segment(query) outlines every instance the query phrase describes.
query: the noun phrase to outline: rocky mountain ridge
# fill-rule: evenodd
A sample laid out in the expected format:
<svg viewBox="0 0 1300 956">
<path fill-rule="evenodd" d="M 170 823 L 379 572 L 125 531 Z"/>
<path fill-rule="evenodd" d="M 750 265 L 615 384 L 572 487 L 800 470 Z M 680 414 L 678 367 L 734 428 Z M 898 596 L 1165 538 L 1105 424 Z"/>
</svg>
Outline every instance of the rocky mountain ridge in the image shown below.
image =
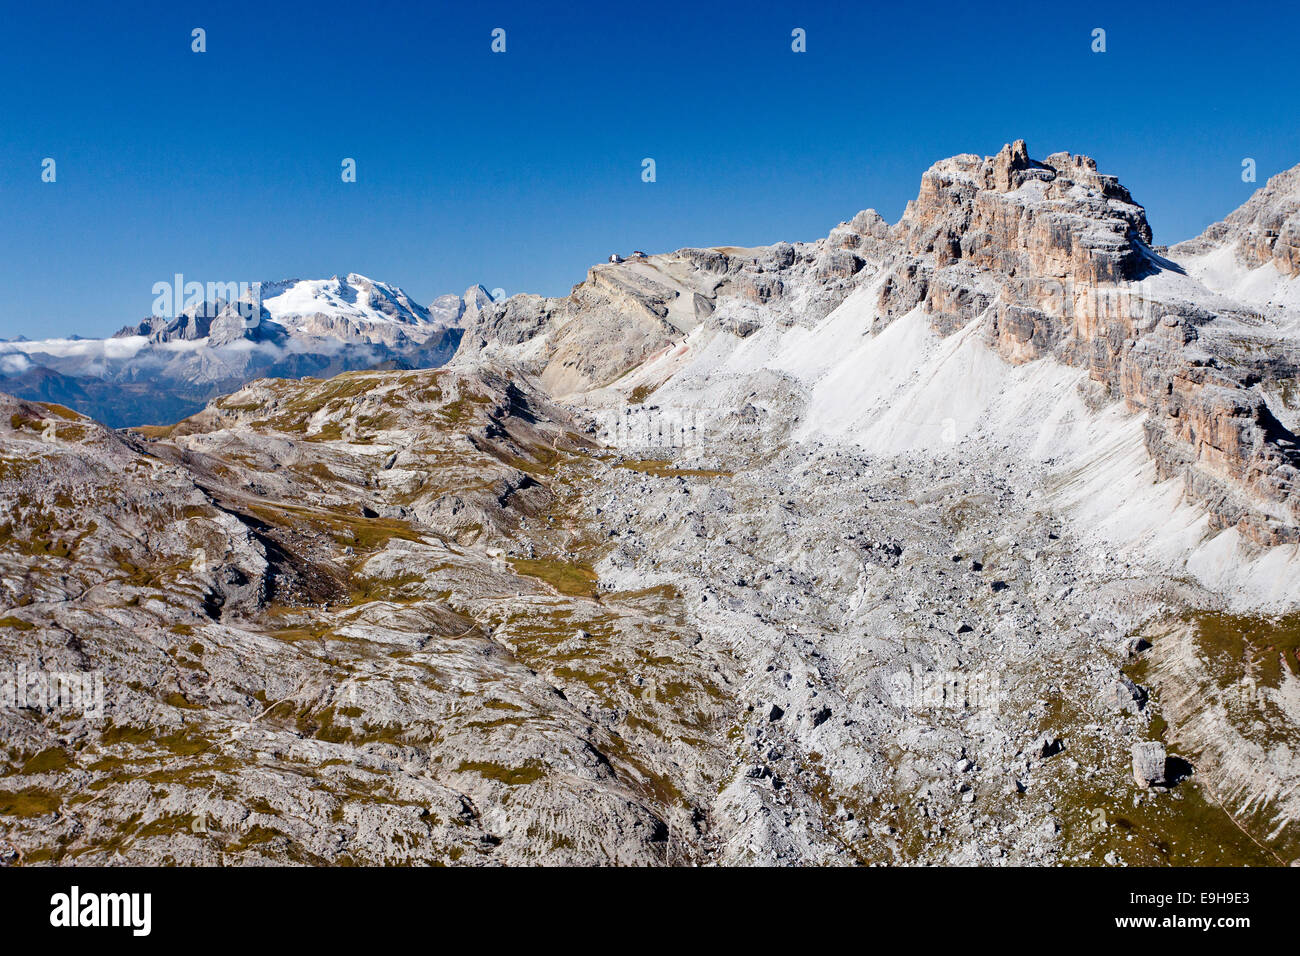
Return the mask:
<svg viewBox="0 0 1300 956">
<path fill-rule="evenodd" d="M 951 336 L 974 323 L 991 349 L 1012 366 L 1046 358 L 1086 370 L 1099 389 L 1096 401 L 1116 400 L 1147 414 L 1147 448 L 1164 477 L 1177 476 L 1208 510 L 1217 529 L 1232 527 L 1262 545 L 1300 541 L 1299 447 L 1291 427 L 1297 407 L 1293 383 L 1300 358 L 1296 336 L 1250 305 L 1216 295 L 1154 249 L 1146 214 L 1114 176 L 1099 173 L 1093 159 L 1061 152 L 1035 162 L 1019 140 L 992 157 L 960 156 L 935 164 L 922 178 L 920 193 L 892 228 L 869 209 L 814 243 L 782 243 L 759 250 L 687 249 L 637 262 L 597 265 L 569 298 L 555 300 L 518 296 L 489 307 L 468 327 L 457 357 L 470 362 L 480 353 L 509 355 L 558 394 L 585 392 L 617 381 L 653 357 L 680 346 L 703 326 L 742 338 L 765 324 L 811 324 L 825 317 L 855 290 L 870 285 L 877 291 L 870 333 L 918 308 L 939 336 Z M 1238 218 L 1277 226 L 1292 200 L 1275 201 L 1291 173 L 1275 177 Z M 1285 262 L 1288 225 L 1274 244 Z"/>
</svg>

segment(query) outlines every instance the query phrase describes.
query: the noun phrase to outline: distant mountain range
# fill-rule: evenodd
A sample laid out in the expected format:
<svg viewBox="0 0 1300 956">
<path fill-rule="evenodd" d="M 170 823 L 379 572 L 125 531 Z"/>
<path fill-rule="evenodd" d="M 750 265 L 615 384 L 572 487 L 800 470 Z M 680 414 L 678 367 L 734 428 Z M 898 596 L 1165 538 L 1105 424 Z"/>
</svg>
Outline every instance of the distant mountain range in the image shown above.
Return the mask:
<svg viewBox="0 0 1300 956">
<path fill-rule="evenodd" d="M 287 280 L 261 284 L 260 302 L 216 300 L 193 306 L 174 316 L 150 317 L 105 339 L 81 338 L 0 341 L 0 389 L 23 398 L 62 404 L 116 427 L 174 422 L 201 409 L 208 400 L 258 378 L 328 377 L 350 370 L 435 368 L 447 362 L 457 349 L 465 322 L 475 321 L 479 309 L 494 300 L 484 288 L 475 285 L 463 295 L 442 295 L 427 307 L 414 302 L 402 289 L 355 273 L 321 280 Z"/>
</svg>

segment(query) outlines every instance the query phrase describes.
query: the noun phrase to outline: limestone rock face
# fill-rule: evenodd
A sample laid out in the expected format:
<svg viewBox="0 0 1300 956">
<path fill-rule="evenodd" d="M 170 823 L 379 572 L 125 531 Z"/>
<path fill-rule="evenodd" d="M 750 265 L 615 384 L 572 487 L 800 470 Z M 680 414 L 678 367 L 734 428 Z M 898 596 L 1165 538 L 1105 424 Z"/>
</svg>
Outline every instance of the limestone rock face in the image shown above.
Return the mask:
<svg viewBox="0 0 1300 956">
<path fill-rule="evenodd" d="M 1092 159 L 1058 152 L 1040 163 L 1029 159 L 1024 141 L 1016 141 L 991 158 L 963 155 L 939 162 L 924 174 L 917 199 L 910 202 L 891 236 L 903 247 L 892 272 L 893 281 L 881 291 L 880 311 L 896 317 L 921 301 L 935 328 L 945 335 L 988 313 L 988 334 L 1004 357 L 1013 362 L 1030 361 L 1049 353 L 1068 350 L 1105 336 L 1094 311 L 1066 307 L 1074 293 L 1139 278 L 1152 267 L 1143 250 L 1152 238 L 1143 210 L 1113 176 L 1099 174 Z"/>
<path fill-rule="evenodd" d="M 1295 375 L 1290 363 L 1261 369 L 1258 355 L 1281 352 L 1253 311 L 1227 302 L 1203 305 L 1178 265 L 1155 254 L 1146 214 L 1114 176 L 1100 174 L 1091 158 L 1056 152 L 1040 163 L 1030 159 L 1021 140 L 992 157 L 960 156 L 938 163 L 923 176 L 921 190 L 891 234 L 905 247 L 881 292 L 880 314 L 897 317 L 919 303 L 938 332 L 949 334 L 978 318 L 988 341 L 1008 362 L 1022 363 L 1049 356 L 1067 364 L 1084 367 L 1111 397 L 1148 413 L 1147 444 L 1162 477 L 1182 475 L 1189 492 L 1209 506 L 1215 527 L 1235 527 L 1252 540 L 1268 545 L 1300 541 L 1300 503 L 1295 484 L 1300 459 L 1295 436 L 1279 422 L 1254 384 Z M 1257 264 L 1265 250 L 1282 272 L 1292 268 L 1290 240 L 1297 206 L 1291 199 L 1300 170 L 1271 179 L 1269 186 L 1229 219 L 1225 229 Z"/>
</svg>

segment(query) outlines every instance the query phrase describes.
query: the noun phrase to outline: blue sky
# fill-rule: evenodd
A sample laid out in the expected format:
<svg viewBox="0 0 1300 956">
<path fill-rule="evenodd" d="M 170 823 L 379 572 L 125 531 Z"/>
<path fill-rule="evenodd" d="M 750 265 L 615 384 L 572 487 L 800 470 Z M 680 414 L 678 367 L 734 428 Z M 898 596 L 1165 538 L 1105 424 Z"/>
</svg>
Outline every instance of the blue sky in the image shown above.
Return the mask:
<svg viewBox="0 0 1300 956">
<path fill-rule="evenodd" d="M 153 284 L 179 273 L 198 281 L 250 281 L 359 272 L 400 285 L 420 301 L 482 281 L 487 287 L 562 295 L 608 252 L 814 239 L 869 205 L 893 222 L 932 161 L 960 152 L 992 153 L 1008 140 L 1025 137 L 1035 158 L 1063 149 L 1092 155 L 1146 206 L 1159 243 L 1187 238 L 1242 203 L 1256 186 L 1240 181 L 1242 157 L 1257 160 L 1259 181 L 1300 161 L 1300 75 L 1294 68 L 1300 5 L 1169 4 L 787 3 L 506 4 L 390 3 L 119 3 L 89 13 L 84 4 L 0 2 L 5 6 L 0 54 L 0 337 L 107 333 L 150 314 Z M 357 159 L 357 183 L 340 182 L 342 158 Z M 207 53 L 190 52 L 193 27 L 207 30 Z M 489 51 L 494 27 L 507 30 L 507 53 Z M 1091 30 L 1107 30 L 1107 53 L 1091 53 Z M 794 27 L 807 31 L 807 53 L 790 52 Z M 57 161 L 57 183 L 40 182 L 44 157 Z M 641 182 L 642 158 L 656 159 L 657 182 Z"/>
</svg>

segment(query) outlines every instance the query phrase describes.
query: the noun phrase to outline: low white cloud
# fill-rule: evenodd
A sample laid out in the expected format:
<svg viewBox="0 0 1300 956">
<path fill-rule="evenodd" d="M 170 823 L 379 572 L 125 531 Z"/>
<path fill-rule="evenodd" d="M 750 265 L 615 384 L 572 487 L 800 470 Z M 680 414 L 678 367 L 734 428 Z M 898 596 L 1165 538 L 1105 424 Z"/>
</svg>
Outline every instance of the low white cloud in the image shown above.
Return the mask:
<svg viewBox="0 0 1300 956">
<path fill-rule="evenodd" d="M 129 359 L 148 343 L 148 338 L 141 335 L 121 338 L 99 339 L 51 339 L 32 341 L 5 343 L 5 352 L 19 352 L 28 355 L 48 355 L 60 358 L 71 358 L 84 357 L 90 359 L 101 358 L 115 360 Z"/>
<path fill-rule="evenodd" d="M 17 375 L 23 373 L 33 365 L 30 359 L 21 352 L 7 352 L 0 352 L 0 373 L 7 375 Z"/>
</svg>

